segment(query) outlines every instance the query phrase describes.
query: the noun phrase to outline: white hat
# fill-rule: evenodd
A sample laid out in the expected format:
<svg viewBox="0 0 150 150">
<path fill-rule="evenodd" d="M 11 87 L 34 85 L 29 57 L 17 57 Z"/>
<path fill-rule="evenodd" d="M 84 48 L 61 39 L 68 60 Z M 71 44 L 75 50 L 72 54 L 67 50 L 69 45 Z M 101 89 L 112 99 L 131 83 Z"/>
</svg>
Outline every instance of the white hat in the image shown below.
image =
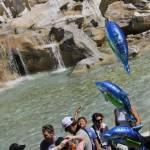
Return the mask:
<svg viewBox="0 0 150 150">
<path fill-rule="evenodd" d="M 62 123 L 62 127 L 65 128 L 66 128 L 72 124 L 74 119 L 72 117 L 69 116 L 65 117 L 63 120 L 62 118 L 62 122 L 60 123 Z"/>
</svg>

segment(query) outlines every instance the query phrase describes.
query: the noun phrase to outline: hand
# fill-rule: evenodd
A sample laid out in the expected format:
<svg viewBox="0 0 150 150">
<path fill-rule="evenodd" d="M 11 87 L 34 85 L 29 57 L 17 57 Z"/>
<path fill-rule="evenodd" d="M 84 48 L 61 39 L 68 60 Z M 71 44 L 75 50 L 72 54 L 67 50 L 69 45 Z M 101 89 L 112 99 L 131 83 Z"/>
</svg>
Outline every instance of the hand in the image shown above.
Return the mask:
<svg viewBox="0 0 150 150">
<path fill-rule="evenodd" d="M 65 139 L 60 143 L 64 145 L 70 141 L 70 139 Z"/>
<path fill-rule="evenodd" d="M 76 110 L 77 114 L 78 113 L 80 112 L 82 107 L 80 105 Z"/>
<path fill-rule="evenodd" d="M 74 136 L 70 135 L 67 135 L 64 139 L 68 139 L 66 140 L 70 141 L 74 139 Z"/>
</svg>

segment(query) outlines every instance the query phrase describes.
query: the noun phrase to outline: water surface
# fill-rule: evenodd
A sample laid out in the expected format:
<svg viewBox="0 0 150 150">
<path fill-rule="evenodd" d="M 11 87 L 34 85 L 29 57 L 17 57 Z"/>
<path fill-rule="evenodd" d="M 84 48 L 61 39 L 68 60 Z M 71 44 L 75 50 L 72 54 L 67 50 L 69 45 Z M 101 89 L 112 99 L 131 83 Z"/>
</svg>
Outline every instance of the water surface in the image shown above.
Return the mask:
<svg viewBox="0 0 150 150">
<path fill-rule="evenodd" d="M 109 80 L 119 85 L 125 89 L 129 94 L 129 98 L 131 99 L 131 103 L 135 105 L 143 121 L 144 126 L 142 131 L 150 130 L 150 90 L 150 53 L 148 53 L 144 56 L 141 56 L 131 61 L 130 60 L 131 74 L 127 75 L 124 71 L 121 65 L 117 61 L 116 64 L 103 66 L 91 71 L 86 74 L 80 75 L 72 75 L 66 72 L 59 74 L 45 73 L 41 73 L 33 76 L 23 81 L 19 84 L 0 93 L 0 150 L 7 150 L 10 144 L 14 142 L 24 143 L 27 145 L 27 149 L 31 149 L 32 150 L 37 149 L 42 138 L 41 133 L 41 126 L 47 123 L 51 123 L 55 128 L 58 135 L 63 134 L 60 123 L 60 120 L 66 115 L 72 115 L 75 109 L 80 105 L 83 107 L 81 114 L 87 117 L 91 124 L 91 117 L 92 113 L 96 112 L 100 112 L 104 113 L 105 117 L 105 121 L 110 127 L 114 126 L 114 117 L 113 112 L 114 106 L 107 102 L 105 102 L 103 97 L 99 93 L 95 86 L 95 81 Z"/>
</svg>

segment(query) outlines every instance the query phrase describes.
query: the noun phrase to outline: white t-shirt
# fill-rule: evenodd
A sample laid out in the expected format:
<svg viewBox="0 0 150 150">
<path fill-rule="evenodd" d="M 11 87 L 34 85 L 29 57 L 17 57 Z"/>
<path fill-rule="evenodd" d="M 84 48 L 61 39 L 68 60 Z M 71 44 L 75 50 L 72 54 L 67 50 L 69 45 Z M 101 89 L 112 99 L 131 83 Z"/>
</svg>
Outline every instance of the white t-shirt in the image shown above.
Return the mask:
<svg viewBox="0 0 150 150">
<path fill-rule="evenodd" d="M 78 129 L 80 130 L 75 134 L 78 135 L 84 138 L 84 150 L 92 150 L 92 144 L 88 134 L 86 133 L 87 132 L 82 129 Z"/>
</svg>

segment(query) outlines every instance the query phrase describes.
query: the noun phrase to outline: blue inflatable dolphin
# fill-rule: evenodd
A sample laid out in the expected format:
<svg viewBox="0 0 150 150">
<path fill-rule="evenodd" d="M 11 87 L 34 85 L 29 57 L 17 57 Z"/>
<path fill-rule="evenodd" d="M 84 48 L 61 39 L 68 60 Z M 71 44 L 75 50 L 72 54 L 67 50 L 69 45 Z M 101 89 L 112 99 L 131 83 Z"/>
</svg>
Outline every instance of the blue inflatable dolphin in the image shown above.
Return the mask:
<svg viewBox="0 0 150 150">
<path fill-rule="evenodd" d="M 127 126 L 118 126 L 114 127 L 111 129 L 105 132 L 107 133 L 104 134 L 104 138 L 108 140 L 111 140 L 113 143 L 118 144 L 118 143 L 123 144 L 130 147 L 135 148 L 142 149 L 140 150 L 145 150 L 147 149 L 144 145 L 143 137 L 141 135 L 138 131 L 141 127 L 141 125 L 137 126 L 132 128 Z"/>
<path fill-rule="evenodd" d="M 106 36 L 110 46 L 115 54 L 123 64 L 125 69 L 127 73 L 130 73 L 130 68 L 128 62 L 128 45 L 124 34 L 122 30 L 119 26 L 119 25 L 112 21 L 106 20 L 105 22 L 105 26 Z"/>
<path fill-rule="evenodd" d="M 136 122 L 136 120 L 133 116 L 131 112 L 131 106 L 127 93 L 117 85 L 108 81 L 100 81 L 102 82 L 97 81 L 96 84 L 96 86 L 100 91 L 103 95 L 106 101 L 110 101 L 112 104 L 118 108 L 122 108 L 125 109 L 128 115 L 128 121 L 129 119 L 131 124 Z"/>
<path fill-rule="evenodd" d="M 102 82 L 97 81 L 96 84 L 96 86 L 101 92 L 104 96 L 105 98 L 105 100 L 109 101 L 113 104 L 118 108 L 125 108 L 128 113 L 131 109 L 131 106 L 130 102 L 128 98 L 128 94 L 122 89 L 117 85 L 111 82 L 107 81 L 100 81 Z"/>
</svg>

